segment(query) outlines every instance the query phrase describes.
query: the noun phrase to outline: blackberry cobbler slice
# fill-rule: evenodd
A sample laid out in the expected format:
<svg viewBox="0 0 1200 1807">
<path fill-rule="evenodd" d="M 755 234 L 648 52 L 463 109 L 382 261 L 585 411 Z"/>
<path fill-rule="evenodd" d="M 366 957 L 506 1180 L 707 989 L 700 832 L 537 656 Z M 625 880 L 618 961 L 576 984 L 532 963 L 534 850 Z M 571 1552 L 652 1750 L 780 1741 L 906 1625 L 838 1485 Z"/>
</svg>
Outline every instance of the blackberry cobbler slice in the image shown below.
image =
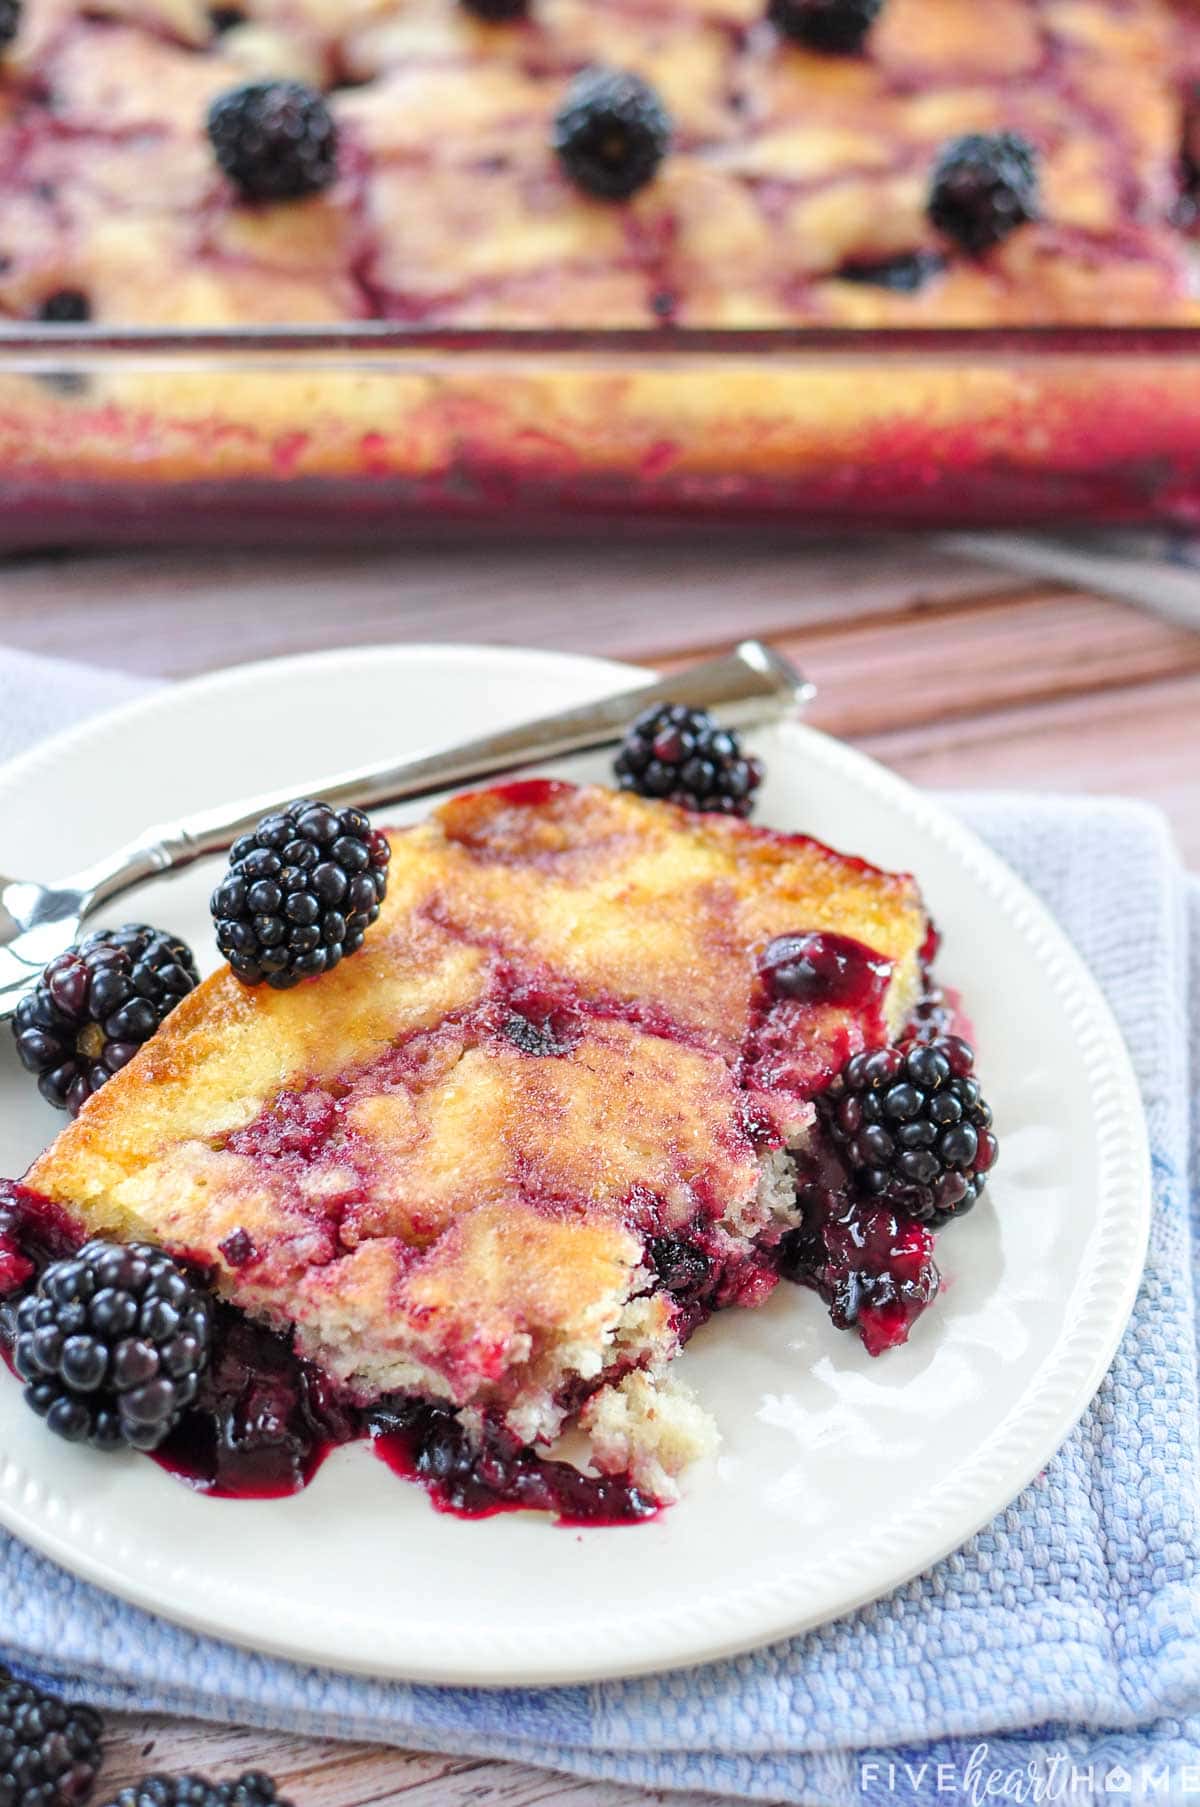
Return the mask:
<svg viewBox="0 0 1200 1807">
<path fill-rule="evenodd" d="M 39 1231 L 153 1244 L 209 1275 L 216 1294 L 212 1355 L 197 1408 L 165 1453 L 186 1469 L 205 1437 L 210 1481 L 239 1453 L 302 1485 L 321 1446 L 371 1427 L 383 1453 L 459 1511 L 532 1503 L 574 1518 L 637 1518 L 675 1495 L 677 1474 L 715 1440 L 709 1417 L 670 1371 L 693 1330 L 719 1308 L 761 1303 L 785 1273 L 814 1287 L 873 1350 L 901 1340 L 937 1288 L 930 1229 L 904 1213 L 904 1197 L 864 1193 L 817 1110 L 830 1087 L 843 1098 L 857 1058 L 897 1043 L 926 992 L 932 930 L 915 883 L 805 839 L 622 792 L 535 780 L 456 797 L 418 826 L 390 833 L 390 879 L 379 917 L 355 957 L 286 991 L 244 985 L 226 968 L 183 999 L 155 1037 L 82 1108 L 8 1205 L 14 1251 Z M 590 1473 L 551 1460 L 547 1452 L 568 1425 L 587 1435 Z M 926 1055 L 924 1109 L 952 1115 L 941 1055 Z"/>
</svg>

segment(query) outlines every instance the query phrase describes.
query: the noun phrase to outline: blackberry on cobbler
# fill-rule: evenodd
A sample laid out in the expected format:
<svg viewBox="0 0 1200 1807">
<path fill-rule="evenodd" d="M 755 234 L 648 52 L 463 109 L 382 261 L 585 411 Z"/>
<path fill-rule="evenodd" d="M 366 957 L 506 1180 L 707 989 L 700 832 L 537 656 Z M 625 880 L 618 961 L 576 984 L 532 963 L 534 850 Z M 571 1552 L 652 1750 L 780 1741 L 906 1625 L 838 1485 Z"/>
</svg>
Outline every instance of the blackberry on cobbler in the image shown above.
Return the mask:
<svg viewBox="0 0 1200 1807">
<path fill-rule="evenodd" d="M 939 154 L 931 176 L 927 206 L 928 217 L 935 228 L 973 255 L 980 255 L 1005 240 L 1016 228 L 1038 217 L 1038 156 L 1027 140 L 1012 131 L 993 134 L 969 134 L 950 141 Z"/>
<path fill-rule="evenodd" d="M 5 1807 L 81 1807 L 91 1795 L 101 1759 L 100 1742 L 104 1728 L 100 1715 L 89 1707 L 69 1704 L 0 1668 L 0 1802 Z"/>
<path fill-rule="evenodd" d="M 366 931 L 377 919 L 386 890 L 390 848 L 385 836 L 374 829 L 361 811 L 304 798 L 265 818 L 231 848 L 229 870 L 210 900 L 219 947 L 237 977 L 249 986 L 263 983 L 280 990 L 334 969 L 343 957 L 361 948 Z"/>
<path fill-rule="evenodd" d="M 737 733 L 721 728 L 706 711 L 679 705 L 664 705 L 641 712 L 628 732 L 613 767 L 620 788 L 650 798 L 667 800 L 694 811 L 712 811 L 745 817 L 751 813 L 754 795 L 765 774 L 758 758 L 744 753 Z"/>
<path fill-rule="evenodd" d="M 36 319 L 43 324 L 58 325 L 84 324 L 91 320 L 92 312 L 90 300 L 82 290 L 71 288 L 64 288 L 53 291 L 42 299 L 37 309 Z"/>
<path fill-rule="evenodd" d="M 278 1793 L 278 1786 L 273 1778 L 262 1772 L 246 1772 L 236 1779 L 218 1783 L 193 1773 L 175 1777 L 158 1774 L 148 1775 L 119 1791 L 104 1807 L 291 1807 Z"/>
<path fill-rule="evenodd" d="M 125 1447 L 152 1451 L 164 1441 L 195 1397 L 211 1351 L 211 1310 L 208 1294 L 163 1251 L 142 1243 L 123 1245 L 94 1238 L 73 1255 L 50 1264 L 17 1309 L 13 1361 L 26 1387 L 25 1400 L 57 1436 L 108 1451 Z"/>
<path fill-rule="evenodd" d="M 852 53 L 861 49 L 868 33 L 882 10 L 884 0 L 768 0 L 768 18 L 781 34 L 812 49 L 835 53 Z"/>
<path fill-rule="evenodd" d="M 217 97 L 208 111 L 207 130 L 218 164 L 246 199 L 267 202 L 287 201 L 314 194 L 330 186 L 337 173 L 338 130 L 323 95 L 300 82 L 279 80 L 249 83 Z"/>
<path fill-rule="evenodd" d="M 86 1100 L 133 1057 L 176 1005 L 200 982 L 192 950 L 179 938 L 146 924 L 130 924 L 118 929 L 95 932 L 49 962 L 35 988 L 18 1005 L 12 1021 L 17 1050 L 23 1065 L 37 1076 L 39 1089 L 50 1104 L 76 1115 Z"/>
<path fill-rule="evenodd" d="M 15 39 L 19 29 L 21 14 L 21 0 L 0 0 L 0 53 Z"/>
<path fill-rule="evenodd" d="M 974 1076 L 974 1051 L 959 1036 L 908 1039 L 897 1045 L 853 1056 L 819 1101 L 821 1113 L 859 1188 L 905 1217 L 936 1228 L 966 1213 L 977 1201 L 999 1153 L 990 1112 Z"/>
<path fill-rule="evenodd" d="M 591 67 L 580 74 L 569 89 L 553 123 L 552 145 L 567 175 L 579 188 L 596 197 L 614 200 L 628 199 L 652 180 L 670 147 L 673 122 L 654 87 L 631 72 Z"/>
<path fill-rule="evenodd" d="M 528 0 L 460 0 L 465 9 L 484 21 L 495 23 L 510 22 L 524 17 L 528 10 Z"/>
</svg>

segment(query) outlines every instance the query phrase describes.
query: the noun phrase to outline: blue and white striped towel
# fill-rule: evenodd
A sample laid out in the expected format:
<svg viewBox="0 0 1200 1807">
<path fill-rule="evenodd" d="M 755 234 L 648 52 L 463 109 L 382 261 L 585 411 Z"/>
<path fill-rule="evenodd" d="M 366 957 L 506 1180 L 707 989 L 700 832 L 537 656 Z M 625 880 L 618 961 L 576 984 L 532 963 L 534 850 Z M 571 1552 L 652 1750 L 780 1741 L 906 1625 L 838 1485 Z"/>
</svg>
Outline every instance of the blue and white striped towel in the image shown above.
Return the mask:
<svg viewBox="0 0 1200 1807">
<path fill-rule="evenodd" d="M 1200 1797 L 1200 1463 L 1192 1212 L 1200 1205 L 1200 1130 L 1189 1072 L 1200 1073 L 1200 888 L 1183 877 L 1160 817 L 1121 802 L 961 797 L 955 805 L 1046 900 L 1091 965 L 1123 1026 L 1143 1091 L 1153 1143 L 1156 1205 L 1147 1269 L 1130 1329 L 1095 1405 L 1047 1470 L 995 1523 L 932 1572 L 871 1608 L 791 1642 L 692 1672 L 588 1687 L 494 1692 L 378 1684 L 257 1657 L 169 1626 L 79 1582 L 11 1539 L 0 1538 L 0 1658 L 98 1703 L 541 1763 L 587 1776 L 833 1807 L 968 1799 L 1073 1800 L 1107 1790 L 1158 1802 Z M 133 692 L 133 683 L 3 655 L 0 672 L 0 756 L 38 732 Z"/>
</svg>

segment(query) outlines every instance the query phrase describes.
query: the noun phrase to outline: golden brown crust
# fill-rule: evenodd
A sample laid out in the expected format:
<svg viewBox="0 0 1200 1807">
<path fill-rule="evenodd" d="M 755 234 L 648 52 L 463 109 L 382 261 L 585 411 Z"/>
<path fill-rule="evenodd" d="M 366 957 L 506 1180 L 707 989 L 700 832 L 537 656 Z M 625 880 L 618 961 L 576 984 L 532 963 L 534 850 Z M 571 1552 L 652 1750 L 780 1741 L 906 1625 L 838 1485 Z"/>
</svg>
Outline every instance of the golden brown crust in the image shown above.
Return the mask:
<svg viewBox="0 0 1200 1807">
<path fill-rule="evenodd" d="M 802 1129 L 814 1071 L 898 1027 L 914 1001 L 927 922 L 912 880 L 879 872 L 820 846 L 608 791 L 533 783 L 454 799 L 421 826 L 395 833 L 388 898 L 362 952 L 292 991 L 246 990 L 224 968 L 181 1004 L 156 1036 L 86 1107 L 29 1172 L 28 1184 L 81 1218 L 90 1231 L 151 1238 L 214 1266 L 224 1291 L 251 1311 L 297 1325 L 302 1347 L 363 1393 L 431 1383 L 461 1402 L 514 1398 L 560 1371 L 600 1373 L 630 1302 L 650 1284 L 641 1271 L 645 1239 L 696 1224 L 754 1225 L 764 1145 Z M 800 1066 L 755 1064 L 749 1030 L 764 1007 L 755 956 L 777 934 L 834 929 L 894 962 L 885 1016 L 833 1006 L 808 1013 Z M 665 1335 L 671 1312 L 665 1298 L 641 1321 L 641 1334 Z"/>
</svg>

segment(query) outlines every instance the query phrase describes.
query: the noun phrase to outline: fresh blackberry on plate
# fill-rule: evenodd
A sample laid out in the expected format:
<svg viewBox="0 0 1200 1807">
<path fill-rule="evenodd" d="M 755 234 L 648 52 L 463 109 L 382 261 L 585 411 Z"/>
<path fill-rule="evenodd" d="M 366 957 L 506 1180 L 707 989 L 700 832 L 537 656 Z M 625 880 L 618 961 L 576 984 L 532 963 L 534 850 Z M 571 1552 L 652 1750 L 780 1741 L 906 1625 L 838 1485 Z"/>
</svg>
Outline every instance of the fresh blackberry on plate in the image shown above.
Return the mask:
<svg viewBox="0 0 1200 1807">
<path fill-rule="evenodd" d="M 763 767 L 757 758 L 743 753 L 738 735 L 717 725 L 707 711 L 676 705 L 666 705 L 642 711 L 628 732 L 613 767 L 620 788 L 651 798 L 668 800 L 695 811 L 713 811 L 746 817 L 753 807 L 753 795 L 763 780 Z"/>
<path fill-rule="evenodd" d="M 280 990 L 331 970 L 346 956 L 361 947 L 367 928 L 376 921 L 386 890 L 390 847 L 361 811 L 303 798 L 266 818 L 231 848 L 229 871 L 210 901 L 219 947 L 237 977 L 249 986 L 265 983 Z"/>
<path fill-rule="evenodd" d="M 812 49 L 836 53 L 851 53 L 860 50 L 867 35 L 882 9 L 884 0 L 768 0 L 768 18 L 781 34 Z"/>
<path fill-rule="evenodd" d="M 158 1774 L 148 1775 L 119 1791 L 104 1807 L 291 1807 L 279 1795 L 274 1779 L 262 1772 L 246 1772 L 234 1780 L 216 1783 L 195 1774 L 172 1777 Z"/>
<path fill-rule="evenodd" d="M 101 1759 L 100 1742 L 103 1731 L 101 1716 L 89 1707 L 69 1704 L 16 1677 L 0 1666 L 0 1802 L 5 1807 L 81 1807 L 91 1794 Z"/>
<path fill-rule="evenodd" d="M 19 29 L 21 13 L 21 0 L 0 0 L 0 53 L 15 39 Z"/>
<path fill-rule="evenodd" d="M 48 1102 L 75 1115 L 90 1096 L 121 1068 L 155 1032 L 174 1006 L 200 982 L 192 950 L 179 938 L 145 924 L 129 924 L 119 929 L 94 932 L 49 963 L 33 991 L 20 1001 L 12 1024 L 18 1053 L 26 1069 L 37 1075 L 39 1089 Z"/>
<path fill-rule="evenodd" d="M 939 1036 L 855 1055 L 819 1100 L 822 1115 L 860 1190 L 905 1217 L 936 1228 L 966 1213 L 980 1196 L 998 1152 L 990 1111 L 973 1076 L 974 1054 L 969 1045 L 957 1036 Z"/>
<path fill-rule="evenodd" d="M 337 164 L 337 128 L 323 95 L 302 83 L 282 80 L 250 83 L 219 96 L 209 108 L 207 130 L 218 164 L 246 199 L 267 202 L 297 199 L 323 190 L 335 180 Z"/>
<path fill-rule="evenodd" d="M 971 134 L 949 141 L 940 152 L 932 172 L 927 205 L 928 218 L 936 229 L 971 253 L 977 256 L 1002 242 L 1018 227 L 1038 217 L 1037 155 L 1032 146 L 1015 132 L 994 134 Z"/>
<path fill-rule="evenodd" d="M 552 144 L 567 175 L 578 187 L 599 198 L 626 200 L 652 180 L 671 145 L 672 119 L 656 91 L 636 74 L 601 67 L 584 70 L 571 85 L 554 121 Z"/>
<path fill-rule="evenodd" d="M 145 1244 L 122 1245 L 96 1239 L 83 1246 L 78 1253 L 50 1264 L 17 1310 L 13 1363 L 26 1385 L 25 1400 L 57 1435 L 109 1451 L 124 1447 L 157 1449 L 195 1398 L 211 1351 L 211 1316 L 208 1296 L 165 1252 Z"/>
</svg>

